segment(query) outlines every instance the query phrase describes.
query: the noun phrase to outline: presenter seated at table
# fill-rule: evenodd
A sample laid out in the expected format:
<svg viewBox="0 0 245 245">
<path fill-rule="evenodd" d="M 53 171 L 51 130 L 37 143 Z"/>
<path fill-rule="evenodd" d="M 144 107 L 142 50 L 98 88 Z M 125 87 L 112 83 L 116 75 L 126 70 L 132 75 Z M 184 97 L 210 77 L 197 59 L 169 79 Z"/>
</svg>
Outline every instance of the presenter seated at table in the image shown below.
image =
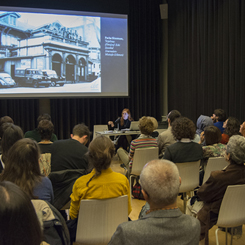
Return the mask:
<svg viewBox="0 0 245 245">
<path fill-rule="evenodd" d="M 118 117 L 114 122 L 112 121 L 108 121 L 108 126 L 109 130 L 113 130 L 117 128 L 119 129 L 117 130 L 128 129 L 129 129 L 131 124 L 131 120 L 132 122 L 133 120 L 129 109 L 125 108 L 126 109 L 123 109 L 121 117 Z M 119 136 L 115 142 L 115 144 L 116 150 L 121 147 L 126 150 L 129 145 L 130 140 L 129 137 L 122 135 L 123 136 Z"/>
</svg>

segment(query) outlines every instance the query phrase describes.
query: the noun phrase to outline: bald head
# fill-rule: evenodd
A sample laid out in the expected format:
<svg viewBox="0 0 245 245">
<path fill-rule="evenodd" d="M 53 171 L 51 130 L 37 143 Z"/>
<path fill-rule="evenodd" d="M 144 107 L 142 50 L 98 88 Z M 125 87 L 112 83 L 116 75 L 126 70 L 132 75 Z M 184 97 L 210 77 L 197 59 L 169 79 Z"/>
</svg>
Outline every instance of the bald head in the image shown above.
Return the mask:
<svg viewBox="0 0 245 245">
<path fill-rule="evenodd" d="M 140 182 L 143 190 L 147 193 L 150 200 L 153 204 L 166 206 L 175 203 L 177 196 L 179 192 L 180 181 L 179 177 L 179 173 L 176 165 L 170 161 L 166 160 L 154 160 L 145 165 L 145 166 L 141 173 L 140 178 Z"/>
</svg>

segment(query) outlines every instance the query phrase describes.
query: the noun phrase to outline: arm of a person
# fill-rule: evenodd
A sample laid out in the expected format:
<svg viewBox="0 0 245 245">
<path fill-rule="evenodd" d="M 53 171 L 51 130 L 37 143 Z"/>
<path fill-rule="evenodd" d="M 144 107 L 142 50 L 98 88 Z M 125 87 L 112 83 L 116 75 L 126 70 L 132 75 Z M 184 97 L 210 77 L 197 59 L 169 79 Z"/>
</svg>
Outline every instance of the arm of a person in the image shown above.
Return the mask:
<svg viewBox="0 0 245 245">
<path fill-rule="evenodd" d="M 164 139 L 164 137 L 160 134 L 158 137 L 157 142 L 159 150 L 159 154 L 160 154 L 164 153 L 162 152 L 165 144 Z"/>
<path fill-rule="evenodd" d="M 109 243 L 107 244 L 110 245 L 124 245 L 128 243 L 125 240 L 125 236 L 122 228 L 120 224 L 117 228 L 117 229 L 113 235 Z"/>
<path fill-rule="evenodd" d="M 171 162 L 172 159 L 171 154 L 168 148 L 168 146 L 165 150 L 165 152 L 163 158 L 163 159 L 170 160 Z"/>
<path fill-rule="evenodd" d="M 127 195 L 128 197 L 128 214 L 130 214 L 132 210 L 131 203 L 131 198 L 130 191 L 129 182 L 127 178 L 126 181 L 125 186 L 126 186 L 124 195 Z"/>
<path fill-rule="evenodd" d="M 81 199 L 78 186 L 77 181 L 76 181 L 73 187 L 72 193 L 70 197 L 71 198 L 71 202 L 69 216 L 70 214 L 71 219 L 74 219 L 78 217 L 78 214 L 80 205 L 80 201 Z"/>
<path fill-rule="evenodd" d="M 130 147 L 129 156 L 128 154 L 130 161 L 132 160 L 135 152 L 135 147 L 133 143 L 133 140 L 130 145 Z"/>
<path fill-rule="evenodd" d="M 218 191 L 220 188 L 219 180 L 218 182 L 214 175 L 212 171 L 210 175 L 210 176 L 206 182 L 198 189 L 197 194 L 200 199 L 205 202 L 209 202 L 213 201 L 216 196 Z"/>
</svg>

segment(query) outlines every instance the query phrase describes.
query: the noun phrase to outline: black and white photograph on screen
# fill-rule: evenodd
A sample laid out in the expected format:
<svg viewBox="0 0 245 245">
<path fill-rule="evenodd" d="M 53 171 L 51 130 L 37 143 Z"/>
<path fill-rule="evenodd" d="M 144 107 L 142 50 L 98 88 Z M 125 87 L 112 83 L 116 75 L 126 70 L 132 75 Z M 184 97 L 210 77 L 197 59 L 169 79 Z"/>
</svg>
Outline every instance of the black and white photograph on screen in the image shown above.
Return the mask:
<svg viewBox="0 0 245 245">
<path fill-rule="evenodd" d="M 48 93 L 52 94 L 65 92 L 74 93 L 80 92 L 84 93 L 88 92 L 101 93 L 101 18 L 94 16 L 70 15 L 43 13 L 34 13 L 11 11 L 0 11 L 0 95 L 6 93 Z"/>
</svg>

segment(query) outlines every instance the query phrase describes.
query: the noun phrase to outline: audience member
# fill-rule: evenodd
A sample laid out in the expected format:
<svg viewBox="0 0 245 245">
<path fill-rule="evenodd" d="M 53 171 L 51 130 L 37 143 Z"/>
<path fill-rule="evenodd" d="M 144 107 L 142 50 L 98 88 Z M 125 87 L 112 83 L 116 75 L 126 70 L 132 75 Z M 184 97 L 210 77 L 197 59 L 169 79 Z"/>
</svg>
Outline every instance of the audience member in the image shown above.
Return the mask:
<svg viewBox="0 0 245 245">
<path fill-rule="evenodd" d="M 72 169 L 88 169 L 88 163 L 87 158 L 85 154 L 88 150 L 85 145 L 90 141 L 90 137 L 91 133 L 88 127 L 84 124 L 78 124 L 73 127 L 73 132 L 70 139 L 62 140 L 55 141 L 51 146 L 51 172 Z"/>
<path fill-rule="evenodd" d="M 175 163 L 189 162 L 201 160 L 203 155 L 203 151 L 201 146 L 197 143 L 192 141 L 194 139 L 196 130 L 195 124 L 189 119 L 185 117 L 176 118 L 172 125 L 172 132 L 174 137 L 177 141 L 177 142 L 167 147 L 166 148 L 165 153 L 163 158 L 174 162 Z"/>
<path fill-rule="evenodd" d="M 240 122 L 237 118 L 233 117 L 229 117 L 223 124 L 224 132 L 222 135 L 221 142 L 223 144 L 227 144 L 229 140 L 229 138 L 233 135 L 240 135 L 239 130 L 240 132 Z"/>
<path fill-rule="evenodd" d="M 2 128 L 4 132 L 2 136 L 1 145 L 2 150 L 2 154 L 0 157 L 0 173 L 5 168 L 5 164 L 9 154 L 9 150 L 15 142 L 23 138 L 23 133 L 22 129 L 18 126 L 11 123 L 4 123 L 4 125 L 2 125 Z"/>
<path fill-rule="evenodd" d="M 151 136 L 152 132 L 155 130 L 158 125 L 158 124 L 155 118 L 143 116 L 139 121 L 139 127 L 141 134 L 139 137 L 131 142 L 130 149 L 129 153 L 123 149 L 121 148 L 118 149 L 117 153 L 119 157 L 123 163 L 123 167 L 126 167 L 128 171 L 128 175 L 131 172 L 133 159 L 134 154 L 136 149 L 140 148 L 153 147 L 157 147 L 157 140 Z"/>
<path fill-rule="evenodd" d="M 88 150 L 88 155 L 89 163 L 94 167 L 91 173 L 81 177 L 75 182 L 71 196 L 70 215 L 71 219 L 77 219 L 78 215 L 80 203 L 82 199 L 103 199 L 112 198 L 124 195 L 128 195 L 128 208 L 129 214 L 131 211 L 131 200 L 129 188 L 129 183 L 127 178 L 123 175 L 119 173 L 113 172 L 110 166 L 113 157 L 115 152 L 114 146 L 110 139 L 104 136 L 97 136 L 90 144 Z M 71 232 L 71 237 L 76 238 Z"/>
<path fill-rule="evenodd" d="M 41 120 L 38 125 L 38 131 L 40 135 L 41 139 L 42 140 L 38 143 L 40 148 L 41 154 L 46 153 L 51 153 L 51 145 L 54 143 L 51 140 L 52 135 L 54 131 L 54 127 L 52 122 L 48 120 L 44 119 L 46 120 Z"/>
<path fill-rule="evenodd" d="M 168 129 L 160 134 L 158 137 L 157 142 L 158 140 L 159 154 L 159 158 L 162 158 L 165 152 L 166 147 L 176 142 L 176 141 L 172 133 L 172 124 L 177 117 L 178 119 L 181 115 L 180 112 L 176 110 L 171 110 L 167 116 L 168 125 Z"/>
<path fill-rule="evenodd" d="M 218 127 L 220 130 L 222 134 L 224 132 L 223 123 L 224 123 L 226 119 L 226 115 L 224 110 L 222 109 L 215 109 L 213 115 L 211 117 L 212 121 L 213 119 L 214 125 L 214 126 Z"/>
<path fill-rule="evenodd" d="M 120 130 L 130 128 L 131 122 L 133 119 L 131 116 L 130 110 L 126 108 L 124 109 L 123 109 L 121 117 L 120 117 L 113 122 L 114 121 L 108 121 L 108 124 L 109 130 L 114 130 L 112 129 L 118 128 L 118 130 Z M 129 142 L 126 135 L 120 135 L 115 142 L 115 144 L 116 150 L 121 147 L 126 150 L 129 144 Z"/>
<path fill-rule="evenodd" d="M 245 122 L 243 122 L 240 126 L 240 130 L 238 131 L 242 134 L 241 135 L 245 137 Z"/>
<path fill-rule="evenodd" d="M 10 181 L 14 183 L 20 187 L 24 191 L 28 194 L 31 199 L 36 198 L 40 199 L 53 203 L 53 191 L 51 181 L 47 177 L 43 177 L 40 173 L 39 162 L 39 156 L 40 156 L 38 144 L 34 141 L 30 139 L 20 139 L 10 148 L 7 160 L 6 161 L 5 168 L 0 178 L 1 181 Z"/>
<path fill-rule="evenodd" d="M 150 208 L 144 216 L 138 220 L 127 222 L 120 224 L 111 239 L 108 245 L 133 244 L 156 245 L 165 243 L 165 245 L 176 244 L 198 244 L 200 233 L 200 223 L 192 217 L 182 213 L 177 206 L 177 196 L 179 192 L 179 188 L 181 181 L 176 165 L 169 161 L 165 160 L 154 160 L 146 164 L 141 173 L 140 177 L 143 195 L 145 199 L 149 204 Z"/>
<path fill-rule="evenodd" d="M 1 245 L 40 245 L 42 240 L 42 233 L 39 221 L 29 196 L 24 192 L 16 185 L 8 181 L 0 182 L 0 221 L 0 240 Z"/>
<path fill-rule="evenodd" d="M 41 140 L 41 136 L 39 132 L 38 128 L 35 129 L 31 131 L 27 131 L 24 136 L 26 138 L 30 138 L 36 141 L 36 142 L 40 142 Z M 45 113 L 43 114 L 42 114 L 38 117 L 37 121 L 37 125 L 39 125 L 39 122 L 43 120 L 47 120 L 51 121 L 51 116 L 49 114 Z M 53 142 L 57 140 L 57 137 L 53 132 L 50 140 Z"/>
<path fill-rule="evenodd" d="M 6 123 L 9 123 L 14 124 L 14 122 L 12 118 L 8 116 L 4 116 L 0 118 L 0 153 L 2 153 L 1 142 L 1 140 L 3 136 L 4 129 L 3 125 Z"/>
<path fill-rule="evenodd" d="M 204 206 L 202 208 L 198 213 L 197 216 L 201 224 L 201 233 L 200 240 L 205 239 L 205 243 L 208 244 L 208 232 L 211 227 L 216 224 L 221 203 L 227 187 L 229 185 L 234 185 L 245 184 L 245 168 L 244 164 L 245 160 L 245 139 L 243 136 L 235 135 L 229 139 L 229 141 L 227 145 L 226 156 L 227 161 L 229 161 L 229 165 L 225 169 L 211 172 L 209 179 L 201 186 L 197 192 L 198 197 L 204 202 Z"/>
<path fill-rule="evenodd" d="M 201 114 L 197 120 L 196 126 L 197 126 L 196 134 L 198 134 L 200 136 L 201 133 L 204 132 L 205 128 L 208 126 L 213 126 L 213 120 L 208 116 L 202 115 Z"/>
</svg>

